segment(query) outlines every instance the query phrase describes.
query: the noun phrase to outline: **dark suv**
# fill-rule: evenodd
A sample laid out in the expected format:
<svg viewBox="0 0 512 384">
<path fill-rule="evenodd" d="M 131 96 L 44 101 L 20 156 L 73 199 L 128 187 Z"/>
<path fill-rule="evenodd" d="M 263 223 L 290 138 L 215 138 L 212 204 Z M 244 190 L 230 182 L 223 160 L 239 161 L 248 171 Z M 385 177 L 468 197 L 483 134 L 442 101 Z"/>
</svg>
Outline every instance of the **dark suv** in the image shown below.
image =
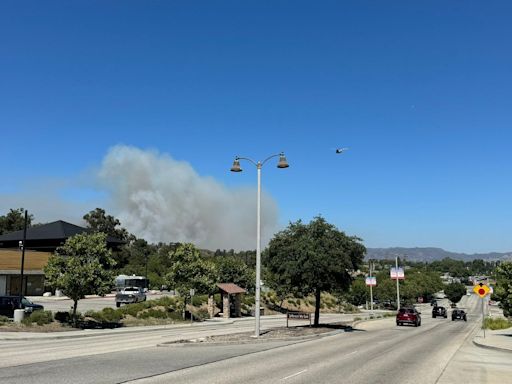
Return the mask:
<svg viewBox="0 0 512 384">
<path fill-rule="evenodd" d="M 456 321 L 454 320 L 459 319 L 466 321 L 467 321 L 467 316 L 464 310 L 460 309 L 454 309 L 452 312 L 451 319 L 452 317 L 452 321 Z"/>
<path fill-rule="evenodd" d="M 447 318 L 447 309 L 441 306 L 434 306 L 432 312 L 432 318 L 441 317 Z"/>
<path fill-rule="evenodd" d="M 421 317 L 419 312 L 414 308 L 401 308 L 398 312 L 396 316 L 396 322 L 397 326 L 400 326 L 406 324 L 411 324 L 415 326 L 416 327 L 421 326 Z"/>
<path fill-rule="evenodd" d="M 20 308 L 19 301 L 20 300 L 19 296 L 0 296 L 0 315 L 10 317 L 14 317 L 14 310 Z M 36 304 L 32 302 L 28 299 L 26 297 L 22 297 L 21 304 L 21 309 L 23 309 L 29 313 L 35 310 L 43 310 L 44 308 L 42 305 Z"/>
</svg>

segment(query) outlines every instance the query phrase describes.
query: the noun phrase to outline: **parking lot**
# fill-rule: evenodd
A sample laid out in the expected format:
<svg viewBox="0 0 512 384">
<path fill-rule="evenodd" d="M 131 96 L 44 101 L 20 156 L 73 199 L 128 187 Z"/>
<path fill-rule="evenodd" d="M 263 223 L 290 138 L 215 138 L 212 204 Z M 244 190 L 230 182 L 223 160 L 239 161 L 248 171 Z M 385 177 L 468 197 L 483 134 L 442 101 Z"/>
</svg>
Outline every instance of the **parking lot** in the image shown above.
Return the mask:
<svg viewBox="0 0 512 384">
<path fill-rule="evenodd" d="M 106 307 L 116 308 L 115 299 L 115 294 L 111 293 L 104 297 L 92 296 L 86 298 L 78 301 L 77 311 L 84 312 L 90 310 L 98 311 Z M 58 297 L 54 296 L 50 297 L 34 296 L 28 298 L 35 303 L 43 305 L 45 310 L 51 310 L 52 312 L 63 311 L 69 311 L 73 305 L 73 301 L 66 297 Z M 147 292 L 147 300 L 151 300 L 170 295 L 168 292 L 161 292 L 155 293 Z"/>
</svg>

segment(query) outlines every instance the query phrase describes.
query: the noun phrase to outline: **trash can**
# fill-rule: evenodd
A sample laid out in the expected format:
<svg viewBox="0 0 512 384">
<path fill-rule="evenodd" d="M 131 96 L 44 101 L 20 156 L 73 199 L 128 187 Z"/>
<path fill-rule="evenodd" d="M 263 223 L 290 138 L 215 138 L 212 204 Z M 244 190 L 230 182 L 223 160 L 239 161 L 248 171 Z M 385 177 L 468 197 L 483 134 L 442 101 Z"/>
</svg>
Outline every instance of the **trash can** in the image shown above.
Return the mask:
<svg viewBox="0 0 512 384">
<path fill-rule="evenodd" d="M 23 309 L 15 309 L 13 319 L 15 323 L 21 323 L 25 316 L 25 310 Z"/>
</svg>

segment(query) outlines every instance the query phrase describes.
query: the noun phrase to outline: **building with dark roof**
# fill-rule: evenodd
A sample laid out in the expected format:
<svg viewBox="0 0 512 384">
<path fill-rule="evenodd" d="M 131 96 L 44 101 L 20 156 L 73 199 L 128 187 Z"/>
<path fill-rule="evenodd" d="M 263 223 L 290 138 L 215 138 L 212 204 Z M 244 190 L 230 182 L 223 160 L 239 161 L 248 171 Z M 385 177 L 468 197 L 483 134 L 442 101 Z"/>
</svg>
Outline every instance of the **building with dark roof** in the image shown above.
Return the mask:
<svg viewBox="0 0 512 384">
<path fill-rule="evenodd" d="M 34 250 L 52 252 L 58 247 L 64 244 L 68 238 L 77 234 L 91 232 L 88 228 L 82 227 L 60 220 L 50 223 L 27 228 L 26 241 L 26 250 Z M 0 248 L 18 248 L 20 243 L 23 239 L 23 230 L 19 230 L 11 233 L 0 235 Z M 124 241 L 110 236 L 107 239 L 107 246 L 114 249 L 125 243 Z"/>
<path fill-rule="evenodd" d="M 63 245 L 68 238 L 78 234 L 92 232 L 89 229 L 60 220 L 46 224 L 27 228 L 26 238 L 23 289 L 24 295 L 42 295 L 44 287 L 44 274 L 43 269 L 52 253 L 59 247 Z M 23 240 L 23 230 L 0 235 L 0 295 L 19 295 L 21 268 L 21 254 L 20 245 Z M 109 236 L 107 240 L 107 247 L 114 250 L 126 242 Z"/>
</svg>

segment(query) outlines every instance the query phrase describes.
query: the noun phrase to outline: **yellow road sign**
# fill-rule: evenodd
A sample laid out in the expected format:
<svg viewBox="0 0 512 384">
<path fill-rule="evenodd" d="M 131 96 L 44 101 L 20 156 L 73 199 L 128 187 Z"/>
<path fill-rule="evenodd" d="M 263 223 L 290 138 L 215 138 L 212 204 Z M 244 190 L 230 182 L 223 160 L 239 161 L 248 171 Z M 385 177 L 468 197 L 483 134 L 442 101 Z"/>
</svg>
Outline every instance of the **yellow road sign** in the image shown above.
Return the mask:
<svg viewBox="0 0 512 384">
<path fill-rule="evenodd" d="M 486 285 L 482 283 L 478 283 L 480 284 L 475 285 L 473 289 L 473 291 L 477 294 L 482 298 L 483 298 L 490 293 L 490 288 Z"/>
</svg>

